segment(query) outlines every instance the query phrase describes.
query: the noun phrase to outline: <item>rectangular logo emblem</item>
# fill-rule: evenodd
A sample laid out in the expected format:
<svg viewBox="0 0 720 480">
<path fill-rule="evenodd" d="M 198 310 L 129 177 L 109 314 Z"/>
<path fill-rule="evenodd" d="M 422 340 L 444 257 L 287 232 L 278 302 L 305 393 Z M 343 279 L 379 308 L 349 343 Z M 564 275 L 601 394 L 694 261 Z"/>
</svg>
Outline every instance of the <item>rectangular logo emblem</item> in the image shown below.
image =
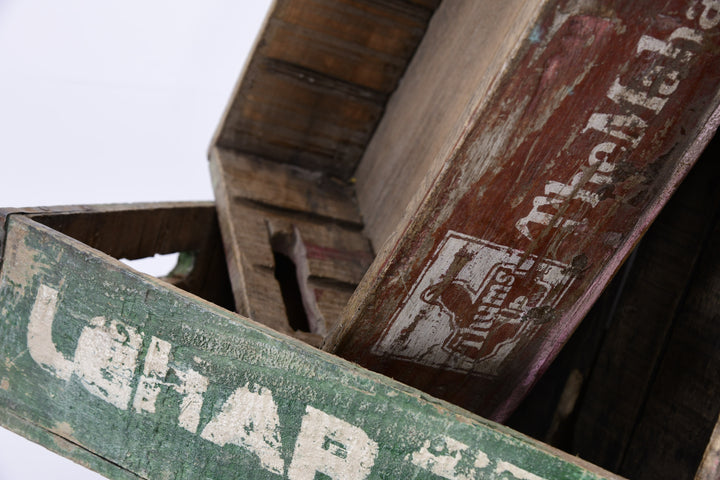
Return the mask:
<svg viewBox="0 0 720 480">
<path fill-rule="evenodd" d="M 381 337 L 381 341 L 373 347 L 373 353 L 435 367 L 442 366 L 458 372 L 473 371 L 494 377 L 507 356 L 555 318 L 554 308 L 566 292 L 573 280 L 569 273 L 568 265 L 526 254 L 521 251 L 452 231 L 450 230 L 431 258 L 414 287 L 402 302 Z"/>
</svg>

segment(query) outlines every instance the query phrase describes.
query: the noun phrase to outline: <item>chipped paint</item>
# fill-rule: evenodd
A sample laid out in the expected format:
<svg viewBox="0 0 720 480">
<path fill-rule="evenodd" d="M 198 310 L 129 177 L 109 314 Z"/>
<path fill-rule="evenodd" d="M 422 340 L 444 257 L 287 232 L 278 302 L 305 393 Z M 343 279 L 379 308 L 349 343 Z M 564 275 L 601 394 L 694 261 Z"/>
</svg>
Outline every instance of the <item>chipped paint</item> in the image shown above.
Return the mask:
<svg viewBox="0 0 720 480">
<path fill-rule="evenodd" d="M 637 2 L 549 1 L 525 31 L 521 50 L 498 75 L 495 88 L 467 125 L 468 132 L 447 158 L 405 231 L 382 251 L 370 278 L 366 277 L 353 298 L 339 329 L 326 340 L 325 349 L 494 419 L 505 419 L 552 360 L 676 186 L 719 121 L 713 113 L 720 102 L 717 80 L 720 76 L 717 4 L 709 0 L 674 0 L 667 2 Z M 520 316 L 534 326 L 514 329 L 500 311 L 486 321 L 495 324 L 481 335 L 476 331 L 483 321 L 468 321 L 486 311 L 475 296 L 489 272 L 481 268 L 457 281 L 450 254 L 439 262 L 438 255 L 451 232 L 519 252 L 525 257 L 571 267 L 553 276 L 552 301 L 535 303 Z M 474 343 L 451 338 L 473 333 Z M 559 279 L 565 275 L 573 281 L 567 290 Z M 582 255 L 587 261 L 583 268 L 572 261 Z M 426 289 L 436 284 L 436 295 Z M 429 274 L 433 285 L 425 284 Z"/>
</svg>

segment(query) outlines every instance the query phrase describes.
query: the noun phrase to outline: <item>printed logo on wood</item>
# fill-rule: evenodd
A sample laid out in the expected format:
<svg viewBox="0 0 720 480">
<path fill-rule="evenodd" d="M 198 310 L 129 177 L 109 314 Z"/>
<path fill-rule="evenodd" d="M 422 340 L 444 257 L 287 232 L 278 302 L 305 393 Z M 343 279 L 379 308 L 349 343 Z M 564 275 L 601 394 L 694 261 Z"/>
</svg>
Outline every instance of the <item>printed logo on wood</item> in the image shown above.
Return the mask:
<svg viewBox="0 0 720 480">
<path fill-rule="evenodd" d="M 521 251 L 456 232 L 450 231 L 435 252 L 414 287 L 403 301 L 378 342 L 373 348 L 373 354 L 403 359 L 430 366 L 442 366 L 458 372 L 473 371 L 492 376 L 498 373 L 497 369 L 511 352 L 530 338 L 552 317 L 552 310 L 564 295 L 573 281 L 568 272 L 568 265 L 526 254 Z"/>
</svg>

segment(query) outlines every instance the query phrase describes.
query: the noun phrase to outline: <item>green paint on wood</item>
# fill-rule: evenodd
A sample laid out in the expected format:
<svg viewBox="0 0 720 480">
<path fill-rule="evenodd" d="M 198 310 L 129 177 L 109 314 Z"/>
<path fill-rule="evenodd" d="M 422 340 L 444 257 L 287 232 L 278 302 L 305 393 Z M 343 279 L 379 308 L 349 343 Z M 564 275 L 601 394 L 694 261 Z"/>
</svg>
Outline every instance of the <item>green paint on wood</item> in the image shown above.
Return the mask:
<svg viewBox="0 0 720 480">
<path fill-rule="evenodd" d="M 0 282 L 0 420 L 5 426 L 113 478 L 272 478 L 307 479 L 422 478 L 522 480 L 611 478 L 609 474 L 580 466 L 574 459 L 446 403 L 276 333 L 154 279 L 134 272 L 116 261 L 22 216 L 10 217 Z"/>
</svg>

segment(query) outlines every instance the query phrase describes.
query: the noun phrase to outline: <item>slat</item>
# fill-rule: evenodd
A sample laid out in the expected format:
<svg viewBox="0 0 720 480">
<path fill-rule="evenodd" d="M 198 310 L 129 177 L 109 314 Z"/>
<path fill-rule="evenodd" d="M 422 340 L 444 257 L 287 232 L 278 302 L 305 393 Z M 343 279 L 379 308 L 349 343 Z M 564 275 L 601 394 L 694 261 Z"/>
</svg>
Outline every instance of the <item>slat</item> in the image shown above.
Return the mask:
<svg viewBox="0 0 720 480">
<path fill-rule="evenodd" d="M 320 172 L 309 171 L 305 169 L 293 168 L 223 149 L 215 149 L 211 155 L 222 163 L 222 172 L 227 178 L 228 195 L 254 202 L 260 207 L 264 205 L 295 212 L 305 212 L 352 225 L 362 226 L 362 221 L 357 206 L 353 200 L 353 191 L 347 184 L 328 177 Z"/>
<path fill-rule="evenodd" d="M 670 479 L 681 478 L 696 468 L 699 464 L 720 412 L 720 379 L 717 374 L 720 369 L 720 330 L 717 313 L 720 309 L 720 223 L 715 218 L 708 243 L 699 260 L 672 328 L 669 333 L 663 353 L 648 389 L 648 394 L 631 435 L 619 471 L 630 478 L 645 479 Z"/>
<path fill-rule="evenodd" d="M 7 221 L 0 285 L 0 421 L 3 425 L 113 478 L 173 478 L 178 479 L 263 478 L 359 480 L 369 478 L 489 478 L 594 480 L 619 478 L 413 389 L 312 348 L 132 270 L 109 257 L 24 216 L 12 213 Z"/>
<path fill-rule="evenodd" d="M 319 346 L 323 336 L 333 328 L 350 295 L 360 281 L 374 257 L 368 241 L 361 232 L 362 222 L 355 203 L 352 189 L 320 172 L 312 172 L 296 167 L 263 160 L 216 147 L 211 152 L 210 164 L 219 211 L 220 224 L 228 253 L 227 260 L 238 312 L 281 332 L 298 337 Z M 280 277 L 296 276 L 286 280 L 299 289 L 299 299 L 292 305 L 283 293 L 283 280 L 275 275 L 279 270 L 278 253 L 293 261 L 295 271 Z M 294 325 L 296 320 L 307 325 Z M 309 336 L 303 329 L 315 334 Z"/>
<path fill-rule="evenodd" d="M 210 202 L 169 202 L 167 203 L 152 203 L 54 207 L 49 207 L 42 209 L 22 209 L 23 212 L 40 222 L 81 241 L 114 257 L 134 259 L 151 256 L 156 253 L 164 254 L 195 249 L 206 241 L 217 223 L 214 204 Z M 187 228 L 190 224 L 194 228 Z"/>
<path fill-rule="evenodd" d="M 320 171 L 349 181 L 381 115 L 389 95 L 395 88 L 424 31 L 437 3 L 433 1 L 409 2 L 401 0 L 386 1 L 352 0 L 277 0 L 269 16 L 259 43 L 233 96 L 213 143 L 218 146 Z"/>
<path fill-rule="evenodd" d="M 511 51 L 517 52 L 495 71 L 489 71 L 491 87 L 468 117 L 466 132 L 442 159 L 438 175 L 410 206 L 409 219 L 383 247 L 352 299 L 338 330 L 326 341 L 325 349 L 494 419 L 506 418 L 565 342 L 707 143 L 720 118 L 717 113 L 720 71 L 717 25 L 720 20 L 712 6 L 683 1 L 587 2 L 546 0 L 531 9 L 534 14 L 514 26 Z M 481 12 L 456 18 L 457 22 L 476 22 Z M 441 18 L 449 4 L 442 4 L 435 16 Z"/>
<path fill-rule="evenodd" d="M 720 210 L 720 166 L 717 161 L 719 143 L 717 135 L 681 186 L 653 224 L 641 242 L 625 287 L 609 329 L 591 375 L 588 379 L 583 403 L 579 405 L 572 449 L 588 460 L 614 471 L 618 471 L 649 396 L 652 383 L 667 348 L 669 338 L 701 255 L 707 248 L 713 222 Z M 657 478 L 673 478 L 674 455 L 658 455 L 655 462 L 660 466 Z M 660 422 L 670 426 L 669 438 L 677 439 L 675 424 L 684 422 L 669 417 Z M 691 445 L 682 440 L 683 449 Z M 689 377 L 698 373 L 687 371 Z"/>
</svg>

